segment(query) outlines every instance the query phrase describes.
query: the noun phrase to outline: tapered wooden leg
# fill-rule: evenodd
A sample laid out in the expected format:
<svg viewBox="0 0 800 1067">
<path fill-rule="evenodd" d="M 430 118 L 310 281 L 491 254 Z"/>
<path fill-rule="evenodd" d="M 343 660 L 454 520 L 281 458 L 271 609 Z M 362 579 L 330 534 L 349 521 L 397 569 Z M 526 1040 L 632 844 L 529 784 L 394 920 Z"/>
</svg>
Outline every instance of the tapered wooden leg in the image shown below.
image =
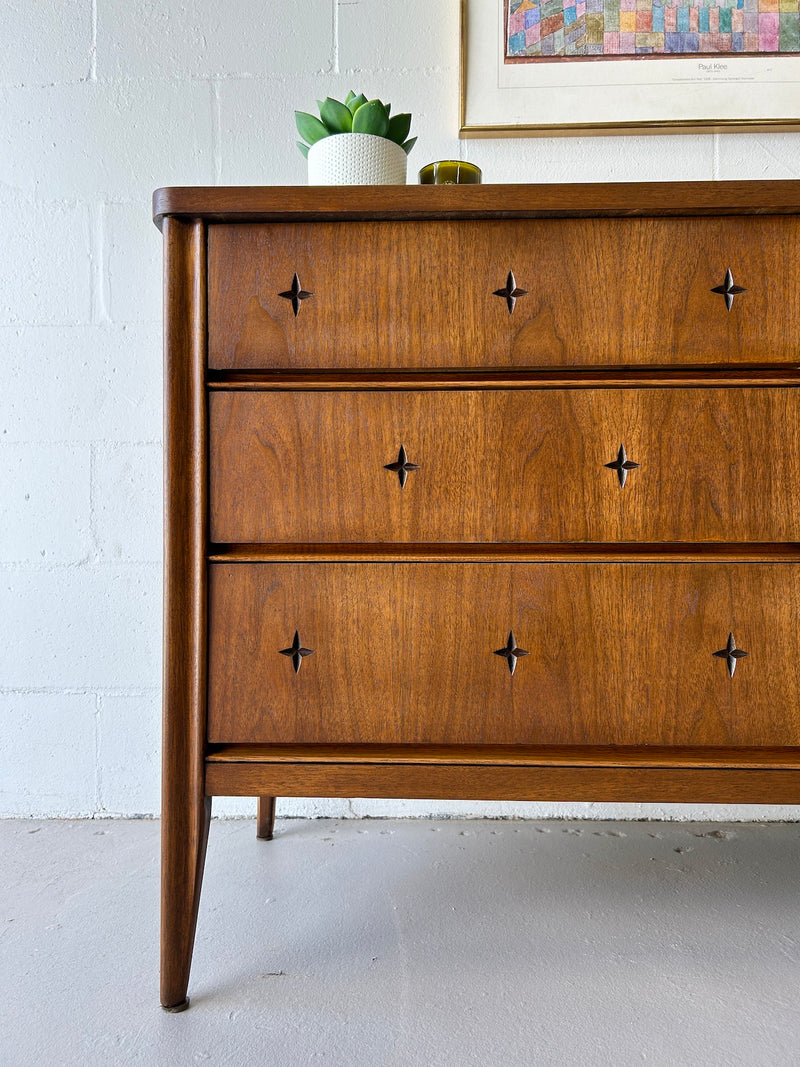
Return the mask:
<svg viewBox="0 0 800 1067">
<path fill-rule="evenodd" d="M 258 796 L 257 823 L 257 838 L 263 840 L 270 840 L 273 838 L 276 798 L 271 796 Z"/>
<path fill-rule="evenodd" d="M 178 812 L 165 810 L 162 820 L 161 970 L 161 1003 L 165 1010 L 172 1012 L 182 1011 L 189 1006 L 187 993 L 211 813 L 211 797 L 206 797 L 197 805 L 184 805 Z"/>
<path fill-rule="evenodd" d="M 164 220 L 165 272 L 165 428 L 164 622 L 161 943 L 161 1004 L 167 1011 L 181 1011 L 188 1007 L 187 991 L 212 803 L 205 793 L 207 594 L 207 442 L 204 370 L 206 328 L 205 227 L 201 220 L 186 222 L 170 217 Z"/>
</svg>

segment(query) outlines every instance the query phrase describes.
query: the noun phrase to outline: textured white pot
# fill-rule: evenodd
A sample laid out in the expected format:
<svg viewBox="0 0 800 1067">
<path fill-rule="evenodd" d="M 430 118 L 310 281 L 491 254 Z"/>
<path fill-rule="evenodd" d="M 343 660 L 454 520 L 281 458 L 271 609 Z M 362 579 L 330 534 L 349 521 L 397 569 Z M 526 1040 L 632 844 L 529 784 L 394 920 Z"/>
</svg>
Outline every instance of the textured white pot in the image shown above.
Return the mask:
<svg viewBox="0 0 800 1067">
<path fill-rule="evenodd" d="M 385 138 L 363 133 L 342 133 L 326 137 L 312 145 L 308 154 L 308 185 L 358 185 L 407 184 L 407 157 L 403 147 Z"/>
</svg>

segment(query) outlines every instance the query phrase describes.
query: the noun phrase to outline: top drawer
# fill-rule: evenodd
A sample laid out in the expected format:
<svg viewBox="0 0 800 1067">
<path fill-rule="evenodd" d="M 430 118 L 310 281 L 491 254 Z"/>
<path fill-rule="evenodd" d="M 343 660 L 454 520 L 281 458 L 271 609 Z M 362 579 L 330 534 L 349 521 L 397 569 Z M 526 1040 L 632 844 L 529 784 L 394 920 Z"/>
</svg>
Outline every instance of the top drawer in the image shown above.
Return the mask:
<svg viewBox="0 0 800 1067">
<path fill-rule="evenodd" d="M 673 218 L 218 224 L 209 227 L 209 366 L 213 369 L 537 368 L 578 366 L 689 365 L 795 362 L 800 358 L 800 219 L 791 215 L 717 218 Z"/>
</svg>

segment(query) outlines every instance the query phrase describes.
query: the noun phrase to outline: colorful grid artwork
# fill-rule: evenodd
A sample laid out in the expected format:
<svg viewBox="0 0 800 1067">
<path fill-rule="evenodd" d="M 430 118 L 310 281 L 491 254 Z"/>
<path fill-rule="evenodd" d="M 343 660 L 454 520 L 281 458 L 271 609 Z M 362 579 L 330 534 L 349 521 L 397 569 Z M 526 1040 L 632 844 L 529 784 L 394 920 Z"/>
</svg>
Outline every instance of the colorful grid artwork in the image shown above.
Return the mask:
<svg viewBox="0 0 800 1067">
<path fill-rule="evenodd" d="M 506 59 L 511 61 L 531 58 L 723 53 L 728 54 L 800 53 L 800 0 L 508 0 Z"/>
</svg>

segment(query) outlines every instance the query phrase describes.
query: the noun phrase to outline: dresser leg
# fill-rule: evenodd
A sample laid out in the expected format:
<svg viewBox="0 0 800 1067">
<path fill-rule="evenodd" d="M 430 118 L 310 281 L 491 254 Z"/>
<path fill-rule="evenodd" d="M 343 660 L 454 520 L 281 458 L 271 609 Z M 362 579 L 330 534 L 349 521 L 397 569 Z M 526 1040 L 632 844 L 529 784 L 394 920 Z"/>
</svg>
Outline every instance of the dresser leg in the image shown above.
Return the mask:
<svg viewBox="0 0 800 1067">
<path fill-rule="evenodd" d="M 191 804 L 176 812 L 165 809 L 162 819 L 161 974 L 161 1004 L 166 1011 L 179 1012 L 189 1007 L 187 993 L 211 813 L 211 797 L 204 797 L 194 811 Z"/>
<path fill-rule="evenodd" d="M 271 796 L 258 796 L 257 821 L 257 838 L 263 840 L 270 840 L 273 838 L 276 798 Z"/>
</svg>

